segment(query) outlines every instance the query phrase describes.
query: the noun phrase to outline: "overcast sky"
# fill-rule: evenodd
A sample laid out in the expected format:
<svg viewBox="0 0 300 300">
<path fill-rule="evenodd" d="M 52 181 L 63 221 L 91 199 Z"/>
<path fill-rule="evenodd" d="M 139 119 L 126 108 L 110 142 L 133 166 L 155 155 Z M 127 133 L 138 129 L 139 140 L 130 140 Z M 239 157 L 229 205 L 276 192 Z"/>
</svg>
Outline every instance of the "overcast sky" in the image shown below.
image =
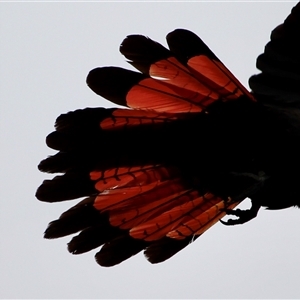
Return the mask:
<svg viewBox="0 0 300 300">
<path fill-rule="evenodd" d="M 53 153 L 44 143 L 45 137 L 53 128 L 55 118 L 62 113 L 79 108 L 100 106 L 111 107 L 110 103 L 96 95 L 86 86 L 85 79 L 89 70 L 98 66 L 115 65 L 126 67 L 127 63 L 118 51 L 119 45 L 126 35 L 137 33 L 146 35 L 164 44 L 166 34 L 176 28 L 187 28 L 198 34 L 237 77 L 248 87 L 247 79 L 256 72 L 255 61 L 269 39 L 270 31 L 284 20 L 296 1 L 279 2 L 248 2 L 214 3 L 210 2 L 128 3 L 0 3 L 0 73 L 1 133 L 0 248 L 0 298 L 300 298 L 299 276 L 300 272 L 300 211 L 293 208 L 280 211 L 261 211 L 256 219 L 242 226 L 228 227 L 218 223 L 194 243 L 165 263 L 152 265 L 140 254 L 113 268 L 102 268 L 94 262 L 95 251 L 77 256 L 68 253 L 65 246 L 71 237 L 51 241 L 43 239 L 43 233 L 49 221 L 55 219 L 75 202 L 50 204 L 38 202 L 34 195 L 36 189 L 48 175 L 39 173 L 36 167 L 40 160 Z"/>
</svg>

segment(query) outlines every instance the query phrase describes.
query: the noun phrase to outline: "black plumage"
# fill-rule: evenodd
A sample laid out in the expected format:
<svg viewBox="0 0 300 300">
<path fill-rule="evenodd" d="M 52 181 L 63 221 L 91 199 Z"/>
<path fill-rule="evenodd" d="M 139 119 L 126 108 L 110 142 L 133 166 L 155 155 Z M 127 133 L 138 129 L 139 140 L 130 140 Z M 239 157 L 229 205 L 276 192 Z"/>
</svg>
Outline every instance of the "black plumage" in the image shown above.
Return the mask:
<svg viewBox="0 0 300 300">
<path fill-rule="evenodd" d="M 300 157 L 300 6 L 299 2 L 283 24 L 274 29 L 264 52 L 257 58 L 257 67 L 261 70 L 260 74 L 252 76 L 249 81 L 252 93 L 248 92 L 198 36 L 188 30 L 178 29 L 167 35 L 168 49 L 146 37 L 139 35 L 128 36 L 120 46 L 120 51 L 139 72 L 113 67 L 96 68 L 88 74 L 87 84 L 95 93 L 125 108 L 121 109 L 88 108 L 61 115 L 56 122 L 56 130 L 47 137 L 46 141 L 48 146 L 59 151 L 55 155 L 47 158 L 39 164 L 39 169 L 44 172 L 63 174 L 44 181 L 37 191 L 36 196 L 41 201 L 54 202 L 87 197 L 50 224 L 45 233 L 45 238 L 55 238 L 79 232 L 68 245 L 70 253 L 79 254 L 103 246 L 96 256 L 96 261 L 103 266 L 115 265 L 145 249 L 145 255 L 152 264 L 168 259 L 200 236 L 209 228 L 227 214 L 238 216 L 223 223 L 228 225 L 241 224 L 254 218 L 261 207 L 277 209 L 300 205 L 299 175 Z M 233 209 L 248 196 L 252 202 L 252 208 L 244 211 Z"/>
</svg>

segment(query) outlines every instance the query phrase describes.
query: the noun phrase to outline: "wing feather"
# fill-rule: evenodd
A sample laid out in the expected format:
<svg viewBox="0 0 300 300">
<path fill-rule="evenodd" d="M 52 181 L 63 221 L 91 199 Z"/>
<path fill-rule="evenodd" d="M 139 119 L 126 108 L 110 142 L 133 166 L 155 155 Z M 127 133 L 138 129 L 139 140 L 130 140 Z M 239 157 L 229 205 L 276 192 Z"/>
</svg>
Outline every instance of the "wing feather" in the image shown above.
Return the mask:
<svg viewBox="0 0 300 300">
<path fill-rule="evenodd" d="M 251 126 L 251 134 L 254 129 L 247 119 L 254 116 L 248 111 L 254 104 L 253 97 L 200 39 L 190 31 L 180 29 L 171 33 L 166 37 L 170 50 L 146 37 L 138 35 L 128 36 L 121 45 L 120 51 L 139 72 L 113 67 L 97 68 L 88 73 L 87 84 L 95 93 L 119 105 L 131 108 L 89 108 L 61 115 L 56 121 L 55 131 L 46 138 L 48 146 L 60 152 L 42 161 L 39 166 L 40 170 L 47 172 L 61 172 L 65 174 L 45 181 L 36 193 L 40 200 L 49 202 L 68 200 L 85 196 L 89 197 L 61 215 L 59 219 L 50 223 L 44 237 L 55 238 L 78 232 L 68 245 L 70 253 L 78 254 L 102 246 L 96 257 L 97 262 L 104 266 L 115 265 L 146 248 L 145 253 L 150 262 L 156 263 L 168 259 L 201 235 L 225 215 L 225 208 L 234 208 L 239 202 L 229 203 L 227 199 L 233 192 L 245 188 L 232 189 L 236 179 L 228 174 L 232 168 L 247 168 L 252 156 L 241 157 L 238 148 L 225 148 L 221 145 L 242 145 L 249 143 L 248 136 L 242 139 L 236 131 L 237 125 L 241 125 L 246 133 Z"/>
<path fill-rule="evenodd" d="M 128 36 L 123 42 L 120 48 L 121 53 L 143 74 L 115 67 L 98 68 L 91 71 L 87 78 L 87 82 L 91 89 L 100 95 L 117 104 L 127 106 L 134 109 L 138 109 L 170 113 L 193 113 L 203 111 L 213 103 L 217 101 L 224 101 L 235 100 L 244 96 L 254 101 L 254 98 L 198 37 L 187 30 L 176 30 L 168 35 L 168 41 L 170 48 L 174 53 L 148 38 L 138 35 Z M 185 56 L 189 58 L 183 62 L 181 50 L 178 45 L 183 36 L 185 44 Z"/>
</svg>

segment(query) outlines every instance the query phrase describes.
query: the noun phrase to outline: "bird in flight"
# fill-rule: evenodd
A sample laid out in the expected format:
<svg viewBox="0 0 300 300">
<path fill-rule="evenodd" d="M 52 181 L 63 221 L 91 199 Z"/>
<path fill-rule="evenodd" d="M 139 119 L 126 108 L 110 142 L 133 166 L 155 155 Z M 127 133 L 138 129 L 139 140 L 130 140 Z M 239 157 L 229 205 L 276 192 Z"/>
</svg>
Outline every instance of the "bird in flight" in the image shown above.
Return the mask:
<svg viewBox="0 0 300 300">
<path fill-rule="evenodd" d="M 40 162 L 38 167 L 41 172 L 63 173 L 43 182 L 36 192 L 36 196 L 40 201 L 55 202 L 84 198 L 80 202 L 65 212 L 56 220 L 51 222 L 45 232 L 45 238 L 51 239 L 78 233 L 68 244 L 68 250 L 75 255 L 101 247 L 95 258 L 100 266 L 113 266 L 144 250 L 145 257 L 153 264 L 165 261 L 202 235 L 206 230 L 219 221 L 227 225 L 243 224 L 256 216 L 260 208 L 279 209 L 300 205 L 299 171 L 300 167 L 300 3 L 298 3 L 284 22 L 274 29 L 263 53 L 257 59 L 257 68 L 262 72 L 249 78 L 250 93 L 196 34 L 184 29 L 177 29 L 167 35 L 168 49 L 147 37 L 140 35 L 131 35 L 125 38 L 120 47 L 120 51 L 139 72 L 116 67 L 104 67 L 91 70 L 87 77 L 87 84 L 95 93 L 124 108 L 86 108 L 60 115 L 56 121 L 55 130 L 46 137 L 47 145 L 58 152 Z M 246 198 L 250 198 L 252 205 L 247 211 L 234 208 Z M 226 215 L 232 216 L 226 221 L 220 220 Z"/>
</svg>

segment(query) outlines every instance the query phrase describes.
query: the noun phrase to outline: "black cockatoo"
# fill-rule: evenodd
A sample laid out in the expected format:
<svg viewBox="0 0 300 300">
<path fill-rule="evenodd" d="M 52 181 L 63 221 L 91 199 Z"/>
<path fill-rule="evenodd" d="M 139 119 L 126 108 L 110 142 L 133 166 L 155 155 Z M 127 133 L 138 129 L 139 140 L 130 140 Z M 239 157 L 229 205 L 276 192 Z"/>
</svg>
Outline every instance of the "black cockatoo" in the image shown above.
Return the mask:
<svg viewBox="0 0 300 300">
<path fill-rule="evenodd" d="M 45 233 L 46 238 L 56 238 L 79 232 L 68 244 L 68 251 L 77 254 L 102 246 L 95 258 L 102 267 L 116 265 L 143 250 L 150 263 L 157 263 L 168 259 L 200 236 L 208 229 L 227 214 L 235 216 L 224 223 L 228 225 L 241 224 L 255 217 L 260 207 L 279 209 L 300 205 L 300 2 L 283 23 L 274 29 L 263 54 L 258 57 L 257 66 L 261 73 L 250 78 L 249 82 L 252 92 L 247 91 L 198 36 L 188 30 L 178 29 L 166 35 L 169 49 L 142 35 L 129 35 L 121 44 L 120 51 L 139 72 L 113 67 L 96 68 L 87 75 L 87 83 L 93 92 L 125 108 L 87 108 L 63 114 L 57 118 L 55 129 L 46 139 L 47 145 L 59 152 L 39 163 L 39 169 L 44 172 L 64 174 L 44 181 L 37 191 L 36 196 L 40 201 L 55 202 L 85 197 L 82 201 L 62 214 L 59 219 L 50 223 Z M 253 204 L 249 210 L 239 210 L 234 208 L 248 196 Z"/>
</svg>

